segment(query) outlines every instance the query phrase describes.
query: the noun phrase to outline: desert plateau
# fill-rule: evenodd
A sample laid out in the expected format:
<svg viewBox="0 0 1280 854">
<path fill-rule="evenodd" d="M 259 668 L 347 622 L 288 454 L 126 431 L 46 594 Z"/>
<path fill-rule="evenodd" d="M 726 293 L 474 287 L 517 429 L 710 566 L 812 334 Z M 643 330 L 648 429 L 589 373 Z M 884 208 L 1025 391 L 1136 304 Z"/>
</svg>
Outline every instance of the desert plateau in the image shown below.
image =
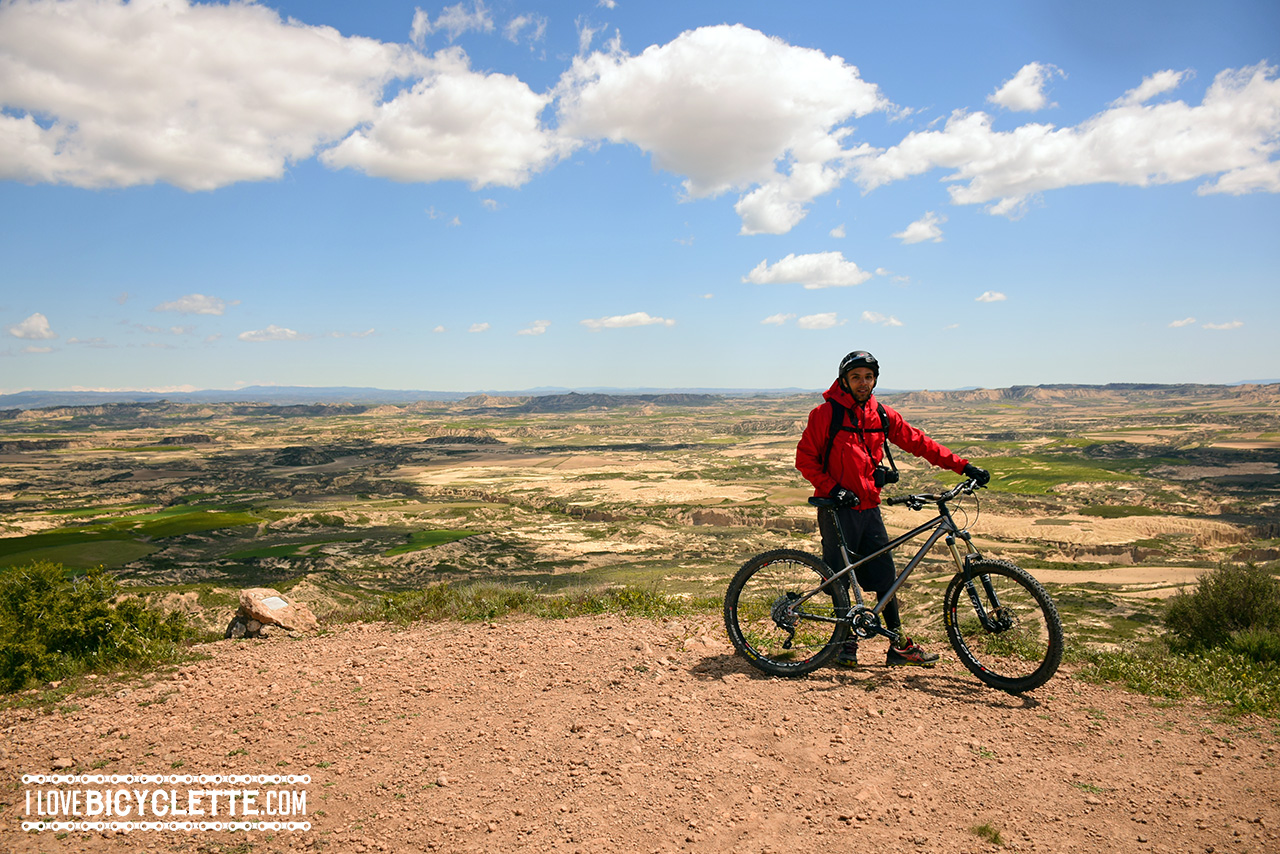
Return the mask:
<svg viewBox="0 0 1280 854">
<path fill-rule="evenodd" d="M 158 672 L 103 673 L 10 695 L 0 709 L 0 849 L 15 851 L 564 851 L 573 852 L 778 851 L 831 846 L 926 852 L 1037 851 L 1266 852 L 1280 850 L 1280 728 L 1273 716 L 1230 714 L 1206 700 L 1157 698 L 1084 676 L 1083 650 L 1119 650 L 1161 632 L 1164 602 L 1222 564 L 1255 564 L 1280 574 L 1280 386 L 1112 386 L 886 393 L 883 400 L 948 447 L 992 471 L 991 487 L 958 505 L 980 551 L 1028 569 L 1053 595 L 1066 627 L 1068 656 L 1055 679 L 1020 697 L 990 690 L 971 677 L 948 650 L 938 603 L 954 570 L 944 549 L 928 557 L 900 595 L 912 635 L 944 656 L 937 668 L 886 669 L 872 640 L 863 666 L 785 681 L 762 675 L 733 653 L 715 604 L 742 561 L 769 548 L 820 550 L 808 485 L 793 468 L 795 443 L 818 394 L 553 394 L 432 401 L 286 404 L 155 401 L 0 410 L 0 565 L 50 561 L 75 572 L 103 566 L 132 597 L 185 614 L 206 634 L 189 661 Z M 216 774 L 305 778 L 306 829 L 23 832 L 37 776 L 162 776 L 185 790 Z M 549 619 L 514 613 L 468 622 L 351 620 L 387 596 L 444 585 L 511 587 L 543 596 L 636 589 L 704 605 L 670 615 L 615 613 Z M 320 632 L 222 640 L 243 588 L 270 587 L 320 616 Z M 931 490 L 958 480 L 902 452 L 900 493 Z M 891 534 L 919 524 L 910 509 L 886 508 Z"/>
</svg>

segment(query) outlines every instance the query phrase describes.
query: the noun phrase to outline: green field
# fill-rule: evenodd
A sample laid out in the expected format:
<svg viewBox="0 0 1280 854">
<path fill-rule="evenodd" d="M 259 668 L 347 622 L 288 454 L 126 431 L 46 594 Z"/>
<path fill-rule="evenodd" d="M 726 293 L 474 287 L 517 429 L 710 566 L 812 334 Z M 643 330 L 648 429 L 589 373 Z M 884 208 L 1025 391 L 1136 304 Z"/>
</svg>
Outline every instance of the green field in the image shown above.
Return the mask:
<svg viewBox="0 0 1280 854">
<path fill-rule="evenodd" d="M 259 524 L 262 518 L 241 510 L 199 507 L 177 507 L 149 513 L 109 518 L 100 522 L 61 528 L 21 537 L 0 538 L 0 561 L 7 565 L 23 564 L 38 559 L 54 560 L 78 567 L 101 565 L 111 567 L 137 560 L 157 550 L 154 541 L 186 536 L 199 533 Z"/>
</svg>

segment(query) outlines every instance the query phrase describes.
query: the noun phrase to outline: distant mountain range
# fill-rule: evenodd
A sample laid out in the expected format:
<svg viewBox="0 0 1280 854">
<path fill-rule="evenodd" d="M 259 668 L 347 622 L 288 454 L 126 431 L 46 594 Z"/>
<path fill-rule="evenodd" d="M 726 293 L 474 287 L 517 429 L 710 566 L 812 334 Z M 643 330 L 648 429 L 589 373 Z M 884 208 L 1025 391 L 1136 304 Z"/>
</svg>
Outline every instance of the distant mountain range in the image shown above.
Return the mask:
<svg viewBox="0 0 1280 854">
<path fill-rule="evenodd" d="M 0 395 L 0 409 L 38 409 L 51 407 L 90 406 L 124 403 L 152 403 L 161 401 L 196 404 L 232 403 L 251 403 L 281 405 L 337 404 L 386 405 L 422 402 L 453 402 L 479 396 L 502 398 L 538 398 L 565 394 L 631 396 L 702 395 L 783 395 L 805 393 L 811 390 L 797 388 L 777 389 L 638 389 L 594 388 L 574 389 L 547 387 L 516 391 L 484 391 L 458 392 L 419 390 L 390 390 L 374 388 L 342 387 L 249 386 L 232 390 L 204 390 L 187 392 L 109 391 L 28 391 Z"/>
<path fill-rule="evenodd" d="M 819 389 L 785 388 L 771 389 L 695 388 L 670 389 L 662 388 L 593 388 L 573 389 L 546 387 L 514 391 L 489 391 L 459 392 L 342 387 L 249 386 L 241 389 L 182 392 L 111 391 L 29 391 L 0 395 L 0 410 L 158 402 L 197 404 L 233 403 L 282 405 L 286 406 L 335 404 L 386 405 L 425 402 L 456 402 L 477 397 L 530 399 L 529 409 L 559 408 L 566 402 L 557 398 L 577 396 L 571 403 L 585 403 L 584 397 L 598 396 L 661 399 L 653 402 L 669 403 L 681 397 L 817 394 Z M 990 390 L 978 388 L 935 391 L 879 389 L 880 396 L 917 395 L 963 399 L 1026 399 L 1108 397 L 1136 394 L 1140 396 L 1191 395 L 1201 396 L 1246 386 L 1280 386 L 1280 380 L 1263 380 L 1222 385 L 1117 383 L 1102 385 L 1053 384 Z"/>
</svg>

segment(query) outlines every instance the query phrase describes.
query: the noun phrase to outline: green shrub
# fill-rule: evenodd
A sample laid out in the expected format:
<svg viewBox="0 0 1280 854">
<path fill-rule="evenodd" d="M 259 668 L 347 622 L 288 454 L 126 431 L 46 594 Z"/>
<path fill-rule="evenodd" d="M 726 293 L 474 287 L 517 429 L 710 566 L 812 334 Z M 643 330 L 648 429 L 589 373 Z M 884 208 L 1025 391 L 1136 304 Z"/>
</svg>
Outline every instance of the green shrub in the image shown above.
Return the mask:
<svg viewBox="0 0 1280 854">
<path fill-rule="evenodd" d="M 1191 651 L 1232 645 L 1234 637 L 1255 637 L 1251 633 L 1280 633 L 1280 582 L 1267 571 L 1252 564 L 1245 566 L 1224 564 L 1202 576 L 1196 588 L 1191 591 L 1181 591 L 1169 600 L 1164 622 L 1171 635 L 1170 641 L 1173 648 Z M 1251 647 L 1265 652 L 1267 641 L 1246 640 Z"/>
<path fill-rule="evenodd" d="M 184 616 L 176 612 L 166 615 L 133 598 L 115 602 L 122 592 L 114 578 L 100 568 L 75 576 L 68 575 L 61 566 L 47 561 L 0 569 L 0 689 L 13 692 L 33 683 L 61 679 L 79 672 L 138 662 L 153 663 L 173 657 L 179 645 L 194 635 Z"/>
<path fill-rule="evenodd" d="M 1258 660 L 1247 654 L 1224 648 L 1212 649 L 1199 653 L 1175 653 L 1163 644 L 1151 644 L 1122 651 L 1095 652 L 1090 654 L 1080 676 L 1091 681 L 1119 683 L 1139 693 L 1173 699 L 1199 696 L 1212 703 L 1220 704 L 1234 714 L 1257 714 L 1280 718 L 1280 664 Z"/>
<path fill-rule="evenodd" d="M 1280 631 L 1254 628 L 1235 633 L 1232 637 L 1229 646 L 1232 651 L 1245 656 L 1256 662 L 1265 663 L 1280 664 Z"/>
</svg>

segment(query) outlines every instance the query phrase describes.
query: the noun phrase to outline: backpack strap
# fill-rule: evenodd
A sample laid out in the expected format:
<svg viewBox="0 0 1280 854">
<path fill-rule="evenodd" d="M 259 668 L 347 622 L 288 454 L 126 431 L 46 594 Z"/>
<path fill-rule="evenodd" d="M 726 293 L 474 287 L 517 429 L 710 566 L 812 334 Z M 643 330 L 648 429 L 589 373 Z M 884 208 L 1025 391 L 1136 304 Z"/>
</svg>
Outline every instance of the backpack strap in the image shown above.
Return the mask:
<svg viewBox="0 0 1280 854">
<path fill-rule="evenodd" d="M 836 436 L 842 428 L 845 417 L 846 407 L 834 400 L 829 400 L 832 410 L 828 434 L 824 452 L 820 459 L 823 471 L 827 471 L 829 460 Z"/>
<path fill-rule="evenodd" d="M 885 456 L 888 460 L 891 470 L 897 474 L 896 464 L 893 459 L 888 438 L 888 423 L 887 414 L 883 405 L 878 402 L 877 407 L 881 423 L 881 429 L 885 435 L 885 439 L 883 446 Z"/>
<path fill-rule="evenodd" d="M 882 432 L 886 435 L 883 445 L 885 455 L 892 470 L 897 473 L 896 464 L 892 456 L 887 436 L 888 428 L 887 414 L 883 405 L 877 402 L 877 408 L 880 419 L 880 429 L 864 428 L 860 426 L 844 427 L 846 408 L 836 400 L 828 400 L 832 408 L 832 413 L 824 452 L 821 458 L 824 473 L 827 469 L 830 457 L 836 436 L 844 428 L 856 433 L 875 432 Z"/>
</svg>

